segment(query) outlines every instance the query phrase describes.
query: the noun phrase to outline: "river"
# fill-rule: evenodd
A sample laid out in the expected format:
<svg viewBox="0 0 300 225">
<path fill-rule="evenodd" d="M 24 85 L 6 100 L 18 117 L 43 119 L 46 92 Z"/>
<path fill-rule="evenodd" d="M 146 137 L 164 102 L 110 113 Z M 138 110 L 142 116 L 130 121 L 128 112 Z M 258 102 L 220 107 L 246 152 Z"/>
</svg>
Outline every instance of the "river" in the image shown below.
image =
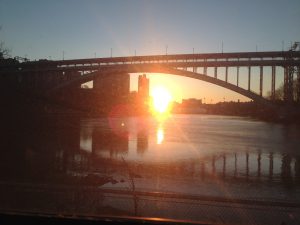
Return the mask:
<svg viewBox="0 0 300 225">
<path fill-rule="evenodd" d="M 280 185 L 292 187 L 298 184 L 300 173 L 300 153 L 299 149 L 300 143 L 300 131 L 298 127 L 267 123 L 246 118 L 238 117 L 203 115 L 174 115 L 162 121 L 152 117 L 113 118 L 109 120 L 103 119 L 81 120 L 80 147 L 83 151 L 93 153 L 98 157 L 116 161 L 123 161 L 140 173 L 140 189 L 153 189 L 157 191 L 168 191 L 183 192 L 182 188 L 175 183 L 177 179 L 182 185 L 186 180 L 188 187 L 188 193 L 197 195 L 198 191 L 192 190 L 194 186 L 199 191 L 196 180 L 202 180 L 201 184 L 215 181 L 229 183 L 239 183 L 244 182 L 254 184 L 266 184 L 276 186 Z M 164 184 L 163 178 L 172 181 L 172 185 Z M 154 181 L 158 175 L 162 183 L 158 185 Z M 244 191 L 249 192 L 248 188 Z"/>
<path fill-rule="evenodd" d="M 23 190 L 29 190 L 33 199 L 44 199 L 44 202 L 52 202 L 42 206 L 38 203 L 26 204 L 26 209 L 37 209 L 44 211 L 56 211 L 59 205 L 64 205 L 63 209 L 67 212 L 86 213 L 89 206 L 82 209 L 74 208 L 74 198 L 70 204 L 66 193 L 77 187 L 93 188 L 98 191 L 103 191 L 110 196 L 104 205 L 124 210 L 120 205 L 129 203 L 119 203 L 121 196 L 134 194 L 145 197 L 143 206 L 151 204 L 149 198 L 158 198 L 157 194 L 175 197 L 182 201 L 216 199 L 215 205 L 229 201 L 246 201 L 260 205 L 264 202 L 273 203 L 278 206 L 299 207 L 300 197 L 300 128 L 296 126 L 268 123 L 248 118 L 227 116 L 205 115 L 172 115 L 163 119 L 152 117 L 130 117 L 81 119 L 66 126 L 60 125 L 38 128 L 38 124 L 21 131 L 10 129 L 2 135 L 2 149 L 0 161 L 1 169 L 1 208 L 24 210 L 23 201 Z M 167 213 L 165 217 L 184 219 L 193 219 L 197 213 L 180 216 L 171 216 Z M 53 188 L 64 188 L 59 191 L 66 194 L 54 198 Z M 76 202 L 82 206 L 94 197 L 86 197 Z M 37 195 L 36 189 L 46 188 L 44 196 Z M 150 209 L 144 211 L 140 208 L 140 215 L 149 216 Z M 14 204 L 8 200 L 19 195 L 19 202 L 15 198 Z M 133 215 L 137 214 L 137 202 L 136 201 Z M 155 212 L 152 216 L 158 216 Z M 119 196 L 114 199 L 113 195 Z"/>
</svg>

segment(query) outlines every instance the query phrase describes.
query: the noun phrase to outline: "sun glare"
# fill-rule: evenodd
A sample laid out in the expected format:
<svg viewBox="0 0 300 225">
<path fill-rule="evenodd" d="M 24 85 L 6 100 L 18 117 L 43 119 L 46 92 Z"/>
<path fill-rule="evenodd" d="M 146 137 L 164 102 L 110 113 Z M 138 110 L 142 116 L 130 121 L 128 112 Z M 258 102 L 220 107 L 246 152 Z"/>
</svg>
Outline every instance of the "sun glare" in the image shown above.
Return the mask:
<svg viewBox="0 0 300 225">
<path fill-rule="evenodd" d="M 172 99 L 172 97 L 168 90 L 166 88 L 159 86 L 161 87 L 156 87 L 152 89 L 151 93 L 152 99 L 152 107 L 154 111 L 154 112 L 161 113 L 165 113 L 168 111 L 170 103 Z"/>
<path fill-rule="evenodd" d="M 162 127 L 159 127 L 157 130 L 157 136 L 156 134 L 157 138 L 157 144 L 162 144 L 162 143 L 164 139 L 164 129 L 163 131 Z"/>
</svg>

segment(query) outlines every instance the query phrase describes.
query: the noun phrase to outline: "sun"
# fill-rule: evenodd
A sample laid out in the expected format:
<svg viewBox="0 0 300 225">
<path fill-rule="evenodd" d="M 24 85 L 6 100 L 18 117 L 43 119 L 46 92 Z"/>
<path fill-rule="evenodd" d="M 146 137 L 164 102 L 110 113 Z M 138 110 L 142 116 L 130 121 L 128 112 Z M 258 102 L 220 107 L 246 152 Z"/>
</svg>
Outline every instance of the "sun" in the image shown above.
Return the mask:
<svg viewBox="0 0 300 225">
<path fill-rule="evenodd" d="M 169 91 L 165 88 L 161 86 L 160 86 L 152 89 L 151 93 L 152 101 L 152 107 L 154 112 L 159 113 L 165 113 L 169 110 L 169 106 L 172 99 L 172 97 Z"/>
</svg>

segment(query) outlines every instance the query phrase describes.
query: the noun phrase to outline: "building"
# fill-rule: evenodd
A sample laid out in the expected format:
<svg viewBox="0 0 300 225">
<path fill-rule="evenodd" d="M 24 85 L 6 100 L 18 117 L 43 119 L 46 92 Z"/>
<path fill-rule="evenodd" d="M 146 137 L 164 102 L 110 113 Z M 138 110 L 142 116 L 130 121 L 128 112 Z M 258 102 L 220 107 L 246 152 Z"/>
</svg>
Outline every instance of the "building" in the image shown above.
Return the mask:
<svg viewBox="0 0 300 225">
<path fill-rule="evenodd" d="M 182 99 L 182 106 L 185 107 L 190 108 L 194 108 L 198 107 L 202 105 L 202 99 L 188 98 L 190 99 Z"/>
<path fill-rule="evenodd" d="M 127 98 L 129 94 L 130 83 L 130 79 L 129 74 L 118 74 L 116 75 L 100 76 L 95 79 L 93 83 L 93 88 L 95 92 L 105 98 L 114 99 L 116 100 L 119 99 Z"/>
<path fill-rule="evenodd" d="M 98 76 L 93 81 L 93 87 L 90 89 L 81 89 L 82 97 L 80 101 L 84 108 L 96 113 L 105 113 L 103 114 L 109 113 L 114 106 L 127 103 L 129 97 L 130 81 L 130 74 L 117 74 L 116 75 Z"/>
<path fill-rule="evenodd" d="M 202 103 L 202 99 L 199 99 L 192 98 L 188 99 L 182 99 L 182 103 L 179 111 L 178 109 L 177 112 L 186 113 L 206 113 L 207 110 L 205 108 Z"/>
<path fill-rule="evenodd" d="M 139 75 L 138 80 L 138 85 L 137 102 L 137 112 L 140 114 L 144 114 L 148 112 L 149 112 L 149 80 L 146 76 L 146 74 L 142 74 L 144 75 Z"/>
<path fill-rule="evenodd" d="M 146 74 L 142 74 L 144 75 L 139 75 L 138 80 L 138 93 L 139 97 L 145 100 L 149 98 L 149 80 L 146 76 Z"/>
</svg>

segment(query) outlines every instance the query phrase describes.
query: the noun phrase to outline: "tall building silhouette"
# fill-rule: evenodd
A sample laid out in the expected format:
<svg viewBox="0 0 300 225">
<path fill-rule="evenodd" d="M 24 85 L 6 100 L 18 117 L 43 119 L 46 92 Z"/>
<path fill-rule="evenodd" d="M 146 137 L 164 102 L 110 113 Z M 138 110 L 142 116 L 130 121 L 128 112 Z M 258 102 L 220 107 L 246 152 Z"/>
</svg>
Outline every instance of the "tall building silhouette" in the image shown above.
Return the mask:
<svg viewBox="0 0 300 225">
<path fill-rule="evenodd" d="M 146 74 L 142 74 L 144 75 L 139 75 L 138 80 L 138 93 L 137 100 L 138 100 L 137 104 L 139 113 L 145 113 L 149 111 L 149 80 L 146 76 Z"/>
<path fill-rule="evenodd" d="M 142 74 L 144 75 L 139 75 L 138 80 L 138 93 L 139 97 L 144 99 L 144 100 L 148 99 L 149 95 L 149 80 L 146 76 L 146 74 Z"/>
<path fill-rule="evenodd" d="M 102 96 L 108 98 L 116 99 L 120 99 L 123 97 L 127 97 L 129 93 L 129 91 L 130 79 L 129 74 L 115 74 L 117 75 L 113 75 L 104 77 L 98 77 L 98 78 L 94 80 L 94 87 L 93 87 L 96 92 Z"/>
</svg>

